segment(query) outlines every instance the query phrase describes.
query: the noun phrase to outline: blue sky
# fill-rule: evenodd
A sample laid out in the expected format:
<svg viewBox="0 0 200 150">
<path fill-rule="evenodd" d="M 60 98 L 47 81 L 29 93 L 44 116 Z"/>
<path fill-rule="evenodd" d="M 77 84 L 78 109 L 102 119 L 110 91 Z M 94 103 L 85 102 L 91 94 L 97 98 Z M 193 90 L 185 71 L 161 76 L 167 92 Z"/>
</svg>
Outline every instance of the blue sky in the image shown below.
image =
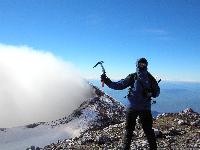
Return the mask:
<svg viewBox="0 0 200 150">
<path fill-rule="evenodd" d="M 19 0 L 0 0 L 0 43 L 10 45 L 27 45 L 35 49 L 49 51 L 65 60 L 70 62 L 76 66 L 84 77 L 91 78 L 98 78 L 102 72 L 100 68 L 92 68 L 97 61 L 103 60 L 108 76 L 112 79 L 119 79 L 124 78 L 128 74 L 135 71 L 135 62 L 137 58 L 146 57 L 149 62 L 149 71 L 158 76 L 167 80 L 196 81 L 200 82 L 200 60 L 200 0 Z"/>
</svg>

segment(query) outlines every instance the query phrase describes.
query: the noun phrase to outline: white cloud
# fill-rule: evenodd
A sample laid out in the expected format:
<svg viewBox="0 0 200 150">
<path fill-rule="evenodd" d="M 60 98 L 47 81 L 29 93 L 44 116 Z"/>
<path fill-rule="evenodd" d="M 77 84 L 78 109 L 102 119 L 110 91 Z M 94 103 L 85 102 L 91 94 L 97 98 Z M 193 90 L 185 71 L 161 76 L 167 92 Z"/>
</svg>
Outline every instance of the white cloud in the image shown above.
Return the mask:
<svg viewBox="0 0 200 150">
<path fill-rule="evenodd" d="M 85 83 L 71 63 L 63 61 L 52 54 L 53 53 L 38 50 L 25 46 L 12 46 L 8 45 L 0 44 L 0 127 L 8 127 L 22 125 L 34 122 L 41 121 L 49 121 L 67 115 L 72 112 L 72 110 L 79 106 L 81 102 L 90 96 L 89 85 Z"/>
</svg>

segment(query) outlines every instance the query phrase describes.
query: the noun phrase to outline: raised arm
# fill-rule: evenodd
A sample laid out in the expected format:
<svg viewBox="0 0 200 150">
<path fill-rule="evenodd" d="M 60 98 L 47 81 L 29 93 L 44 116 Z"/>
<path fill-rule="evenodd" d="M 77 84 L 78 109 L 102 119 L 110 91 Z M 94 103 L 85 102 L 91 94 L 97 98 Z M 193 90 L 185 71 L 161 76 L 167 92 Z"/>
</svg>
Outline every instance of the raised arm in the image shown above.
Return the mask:
<svg viewBox="0 0 200 150">
<path fill-rule="evenodd" d="M 134 76 L 133 74 L 129 74 L 125 79 L 122 79 L 116 82 L 111 81 L 110 78 L 108 78 L 104 73 L 101 77 L 101 80 L 110 88 L 117 90 L 122 90 L 126 88 L 131 85 L 131 82 L 132 84 L 134 80 Z"/>
</svg>

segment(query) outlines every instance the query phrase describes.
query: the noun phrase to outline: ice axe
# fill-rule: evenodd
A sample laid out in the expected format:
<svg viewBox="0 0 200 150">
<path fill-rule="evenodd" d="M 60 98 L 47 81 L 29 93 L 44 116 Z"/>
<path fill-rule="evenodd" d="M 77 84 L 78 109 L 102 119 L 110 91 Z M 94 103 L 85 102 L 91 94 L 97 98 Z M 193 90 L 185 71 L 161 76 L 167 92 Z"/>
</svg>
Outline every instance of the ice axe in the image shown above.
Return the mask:
<svg viewBox="0 0 200 150">
<path fill-rule="evenodd" d="M 101 65 L 102 70 L 103 74 L 106 74 L 105 70 L 102 64 L 105 62 L 102 61 L 101 61 L 97 62 L 97 64 L 92 68 L 98 67 L 96 66 Z M 102 89 L 104 93 L 103 86 L 104 88 L 104 81 L 100 81 L 102 82 Z"/>
</svg>

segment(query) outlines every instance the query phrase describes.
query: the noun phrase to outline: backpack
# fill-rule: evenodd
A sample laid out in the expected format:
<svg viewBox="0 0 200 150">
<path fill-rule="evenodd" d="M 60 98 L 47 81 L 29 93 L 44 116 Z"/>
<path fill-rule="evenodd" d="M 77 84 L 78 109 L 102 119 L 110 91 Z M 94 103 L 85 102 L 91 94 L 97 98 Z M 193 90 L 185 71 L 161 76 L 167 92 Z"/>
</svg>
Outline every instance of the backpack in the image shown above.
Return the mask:
<svg viewBox="0 0 200 150">
<path fill-rule="evenodd" d="M 161 79 L 157 82 L 155 78 L 148 72 L 148 77 L 151 83 L 151 87 L 149 88 L 145 88 L 145 87 L 142 82 L 140 82 L 142 87 L 143 87 L 143 93 L 144 97 L 148 95 L 146 94 L 150 93 L 148 92 L 152 93 L 152 97 L 155 98 L 159 96 L 160 92 L 160 88 L 158 84 L 161 80 Z M 131 74 L 131 75 L 134 80 L 134 81 L 138 79 L 137 73 L 135 73 Z M 127 97 L 128 96 L 131 95 L 131 90 L 132 92 L 133 85 L 129 88 L 128 93 Z M 152 102 L 155 103 L 155 102 L 156 101 Z"/>
</svg>

